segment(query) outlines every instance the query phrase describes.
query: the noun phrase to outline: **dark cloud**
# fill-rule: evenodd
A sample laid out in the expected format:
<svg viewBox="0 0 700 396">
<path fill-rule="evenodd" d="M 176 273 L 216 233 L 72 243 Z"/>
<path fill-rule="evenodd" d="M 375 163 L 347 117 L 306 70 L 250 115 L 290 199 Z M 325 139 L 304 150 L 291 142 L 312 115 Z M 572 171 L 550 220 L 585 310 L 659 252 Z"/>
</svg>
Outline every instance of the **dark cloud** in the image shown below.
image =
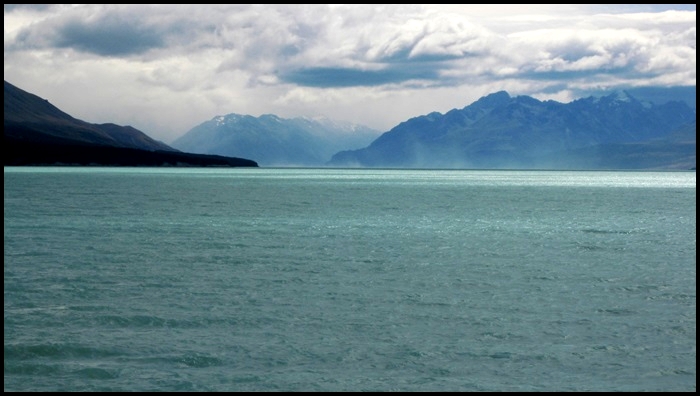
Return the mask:
<svg viewBox="0 0 700 396">
<path fill-rule="evenodd" d="M 422 80 L 435 80 L 439 78 L 437 69 L 423 68 L 399 67 L 391 67 L 381 70 L 365 70 L 337 67 L 313 67 L 296 70 L 280 76 L 283 81 L 303 86 L 322 88 L 342 87 L 365 86 L 377 86 L 387 84 L 395 84 L 417 79 Z"/>
<path fill-rule="evenodd" d="M 629 78 L 651 78 L 659 75 L 649 72 L 642 72 L 635 70 L 633 66 L 626 66 L 624 67 L 612 67 L 600 69 L 574 70 L 529 71 L 515 74 L 511 76 L 520 79 L 536 81 L 560 81 L 569 82 L 582 80 L 598 76 L 623 76 Z"/>
<path fill-rule="evenodd" d="M 115 56 L 139 54 L 154 48 L 164 47 L 164 41 L 162 35 L 154 29 L 147 26 L 140 25 L 135 21 L 124 20 L 120 18 L 106 18 L 95 23 L 87 24 L 76 21 L 61 26 L 53 43 L 60 47 L 69 47 L 103 56 Z"/>
<path fill-rule="evenodd" d="M 189 20 L 182 13 L 174 13 L 171 8 L 143 7 L 103 7 L 97 6 L 66 7 L 62 12 L 46 12 L 47 17 L 25 26 L 17 31 L 16 39 L 7 41 L 6 51 L 29 50 L 40 48 L 71 48 L 77 51 L 104 56 L 131 56 L 145 53 L 153 49 L 163 49 L 194 40 L 201 31 L 208 35 L 214 30 L 209 23 Z"/>
</svg>

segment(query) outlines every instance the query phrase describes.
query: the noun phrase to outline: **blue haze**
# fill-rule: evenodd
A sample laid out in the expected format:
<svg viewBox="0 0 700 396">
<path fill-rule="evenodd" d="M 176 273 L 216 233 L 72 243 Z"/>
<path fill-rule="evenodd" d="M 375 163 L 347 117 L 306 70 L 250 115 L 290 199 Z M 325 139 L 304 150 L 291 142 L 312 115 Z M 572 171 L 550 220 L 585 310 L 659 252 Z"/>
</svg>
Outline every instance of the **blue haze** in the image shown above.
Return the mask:
<svg viewBox="0 0 700 396">
<path fill-rule="evenodd" d="M 696 391 L 696 193 L 694 172 L 577 172 L 337 169 L 4 168 L 4 391 Z"/>
</svg>

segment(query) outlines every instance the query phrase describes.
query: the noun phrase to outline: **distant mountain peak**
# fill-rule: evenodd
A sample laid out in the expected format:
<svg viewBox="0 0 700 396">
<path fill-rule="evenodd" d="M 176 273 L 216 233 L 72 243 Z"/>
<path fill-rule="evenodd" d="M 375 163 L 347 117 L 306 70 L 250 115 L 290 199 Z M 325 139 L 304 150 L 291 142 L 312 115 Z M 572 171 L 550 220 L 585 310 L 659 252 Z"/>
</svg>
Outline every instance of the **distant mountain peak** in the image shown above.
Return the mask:
<svg viewBox="0 0 700 396">
<path fill-rule="evenodd" d="M 615 100 L 626 102 L 631 102 L 636 100 L 629 92 L 625 90 L 620 90 L 622 91 L 617 91 L 610 95 L 614 96 Z"/>
<path fill-rule="evenodd" d="M 497 106 L 506 103 L 511 99 L 511 97 L 508 92 L 504 91 L 497 91 L 499 92 L 492 93 L 482 97 L 472 104 L 478 106 L 490 106 L 488 107 Z"/>
<path fill-rule="evenodd" d="M 264 114 L 259 117 L 258 118 L 262 120 L 268 120 L 277 122 L 281 122 L 285 121 L 285 120 L 274 114 Z"/>
<path fill-rule="evenodd" d="M 233 156 L 246 156 L 254 159 L 260 164 L 266 166 L 319 166 L 325 164 L 333 154 L 343 149 L 352 149 L 365 146 L 378 136 L 381 132 L 362 125 L 333 120 L 327 117 L 305 117 L 283 118 L 273 114 L 264 114 L 258 117 L 233 113 L 225 116 L 218 116 L 193 128 L 172 143 L 173 147 L 197 153 Z"/>
</svg>

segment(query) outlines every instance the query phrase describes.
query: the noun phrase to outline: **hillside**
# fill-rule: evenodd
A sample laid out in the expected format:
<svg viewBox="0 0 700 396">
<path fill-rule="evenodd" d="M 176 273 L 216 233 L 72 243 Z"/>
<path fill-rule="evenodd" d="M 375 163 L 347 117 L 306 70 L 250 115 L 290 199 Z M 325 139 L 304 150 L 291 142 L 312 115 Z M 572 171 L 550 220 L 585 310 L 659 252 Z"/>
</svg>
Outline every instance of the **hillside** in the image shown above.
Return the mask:
<svg viewBox="0 0 700 396">
<path fill-rule="evenodd" d="M 75 118 L 55 107 L 46 100 L 23 90 L 5 81 L 4 92 L 3 165 L 94 165 L 129 166 L 257 166 L 256 162 L 248 159 L 219 156 L 210 156 L 182 152 L 154 139 L 132 127 L 113 124 L 92 124 Z"/>
</svg>

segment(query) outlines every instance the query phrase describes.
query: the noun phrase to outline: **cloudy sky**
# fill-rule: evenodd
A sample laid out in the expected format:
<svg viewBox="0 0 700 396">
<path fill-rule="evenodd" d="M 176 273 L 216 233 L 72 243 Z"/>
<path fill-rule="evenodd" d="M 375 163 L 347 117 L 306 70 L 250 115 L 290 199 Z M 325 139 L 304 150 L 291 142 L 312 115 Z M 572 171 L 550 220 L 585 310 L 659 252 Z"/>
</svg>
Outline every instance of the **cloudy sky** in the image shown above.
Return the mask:
<svg viewBox="0 0 700 396">
<path fill-rule="evenodd" d="M 696 5 L 146 5 L 4 5 L 4 80 L 46 99 L 70 115 L 94 123 L 113 123 L 132 126 L 168 144 L 195 126 L 218 115 L 234 113 L 258 116 L 269 112 L 285 118 L 325 116 L 386 131 L 411 117 L 465 107 L 485 95 L 498 91 L 566 102 L 597 91 L 644 86 L 696 86 Z"/>
</svg>

